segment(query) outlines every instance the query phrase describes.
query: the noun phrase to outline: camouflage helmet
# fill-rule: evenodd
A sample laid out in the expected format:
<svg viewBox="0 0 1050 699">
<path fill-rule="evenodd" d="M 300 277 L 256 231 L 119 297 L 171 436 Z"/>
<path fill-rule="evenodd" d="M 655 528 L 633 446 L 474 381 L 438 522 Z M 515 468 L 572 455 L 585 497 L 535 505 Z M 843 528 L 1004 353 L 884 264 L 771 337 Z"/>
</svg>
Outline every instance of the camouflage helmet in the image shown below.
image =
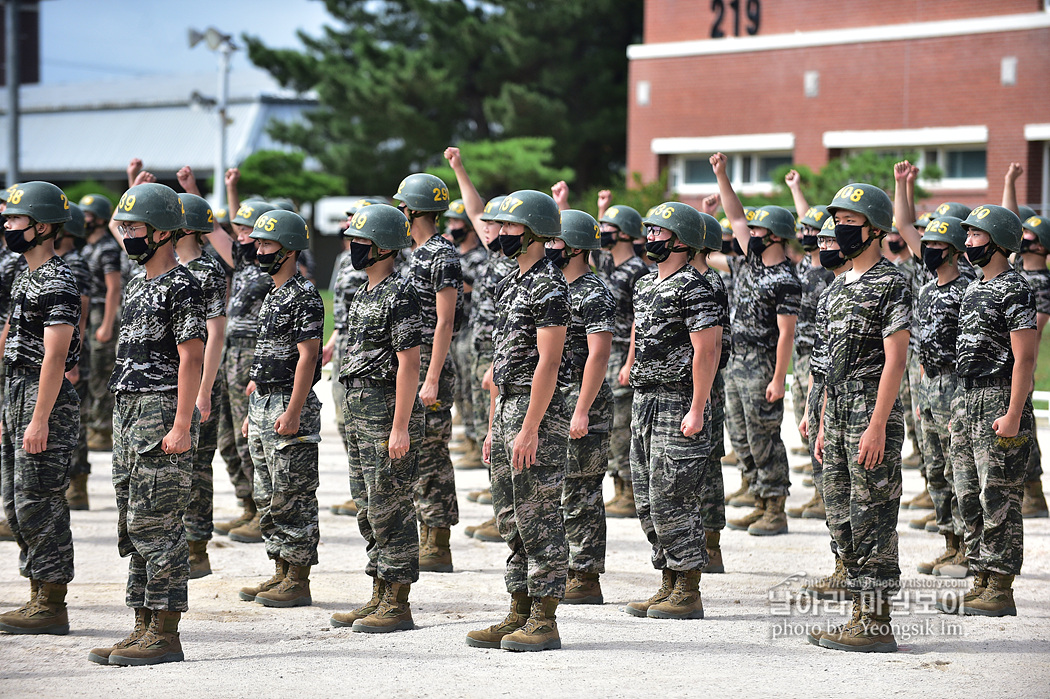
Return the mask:
<svg viewBox="0 0 1050 699">
<path fill-rule="evenodd" d="M 950 216 L 964 220 L 968 217 L 971 211 L 970 207 L 957 202 L 946 202 L 939 205 L 930 216 L 938 218 L 945 216 Z"/>
<path fill-rule="evenodd" d="M 178 196 L 184 209 L 186 222 L 184 229 L 195 232 L 211 233 L 214 228 L 214 215 L 211 207 L 206 200 L 197 195 L 181 192 Z"/>
<path fill-rule="evenodd" d="M 921 214 L 913 224 L 915 228 L 925 228 L 931 220 L 932 216 L 930 212 L 926 212 Z"/>
<path fill-rule="evenodd" d="M 70 203 L 62 190 L 52 183 L 40 181 L 31 181 L 17 184 L 17 188 L 8 191 L 8 199 L 4 213 L 5 216 L 27 216 L 33 221 L 47 224 L 64 223 L 70 220 Z"/>
<path fill-rule="evenodd" d="M 348 217 L 352 217 L 357 211 L 366 206 L 373 205 L 389 205 L 388 202 L 376 197 L 365 197 L 355 201 L 349 205 L 345 213 Z"/>
<path fill-rule="evenodd" d="M 145 183 L 134 186 L 125 192 L 118 202 L 113 219 L 119 221 L 143 222 L 159 231 L 174 231 L 185 227 L 186 223 L 182 203 L 178 195 L 171 187 L 158 183 Z"/>
<path fill-rule="evenodd" d="M 62 231 L 71 236 L 78 239 L 86 239 L 85 221 L 85 217 L 82 209 L 76 204 L 70 203 L 70 209 L 71 219 L 64 224 Z"/>
<path fill-rule="evenodd" d="M 699 213 L 695 208 L 681 202 L 672 201 L 663 203 L 652 209 L 644 220 L 642 224 L 655 226 L 669 230 L 685 245 L 696 250 L 705 249 L 704 241 L 705 225 Z"/>
<path fill-rule="evenodd" d="M 393 198 L 404 203 L 409 211 L 430 212 L 445 212 L 449 207 L 449 194 L 447 186 L 439 177 L 426 173 L 416 173 L 408 176 L 400 184 L 396 193 Z"/>
<path fill-rule="evenodd" d="M 558 206 L 550 195 L 534 190 L 519 190 L 505 197 L 499 206 L 499 210 L 492 220 L 501 223 L 516 223 L 524 225 L 536 236 L 549 238 L 558 237 L 561 233 L 560 212 Z"/>
<path fill-rule="evenodd" d="M 1050 250 L 1050 218 L 1037 215 L 1032 215 L 1023 221 L 1023 228 L 1033 232 L 1036 236 L 1039 242 L 1045 249 Z"/>
<path fill-rule="evenodd" d="M 240 203 L 240 205 L 231 221 L 232 224 L 242 225 L 250 227 L 254 227 L 256 221 L 260 214 L 277 208 L 269 202 L 261 199 L 249 199 Z"/>
<path fill-rule="evenodd" d="M 643 227 L 642 218 L 638 211 L 631 207 L 624 205 L 615 205 L 608 208 L 600 220 L 601 223 L 613 225 L 619 228 L 621 232 L 636 240 L 644 240 L 646 236 Z"/>
<path fill-rule="evenodd" d="M 699 212 L 702 221 L 704 225 L 703 246 L 710 251 L 721 251 L 722 247 L 722 228 L 720 222 L 713 216 L 703 212 Z"/>
<path fill-rule="evenodd" d="M 298 213 L 298 211 L 292 199 L 285 197 L 278 197 L 270 200 L 270 203 L 277 209 Z"/>
<path fill-rule="evenodd" d="M 257 215 L 250 238 L 258 240 L 270 240 L 278 242 L 282 247 L 288 250 L 306 250 L 309 246 L 309 229 L 302 217 L 295 213 L 280 209 L 273 209 Z"/>
<path fill-rule="evenodd" d="M 486 204 L 480 218 L 484 221 L 494 221 L 500 206 L 505 197 L 506 196 L 501 195 L 491 198 Z"/>
<path fill-rule="evenodd" d="M 784 240 L 796 238 L 796 233 L 794 216 L 786 208 L 774 205 L 767 205 L 757 209 L 748 224 L 753 228 L 763 228 Z"/>
<path fill-rule="evenodd" d="M 369 240 L 381 249 L 396 250 L 410 247 L 411 243 L 410 223 L 405 215 L 395 207 L 383 204 L 368 204 L 359 208 L 354 214 L 347 229 L 343 234 L 347 237 L 357 237 Z"/>
<path fill-rule="evenodd" d="M 801 225 L 808 226 L 819 231 L 823 226 L 829 214 L 827 207 L 822 205 L 817 205 L 809 208 L 799 221 Z"/>
<path fill-rule="evenodd" d="M 78 203 L 84 213 L 91 213 L 98 219 L 102 221 L 109 221 L 112 215 L 112 204 L 106 195 L 99 194 L 88 194 L 81 197 Z"/>
<path fill-rule="evenodd" d="M 829 215 L 825 219 L 824 223 L 817 235 L 818 238 L 826 238 L 837 239 L 835 235 L 835 224 L 833 216 Z"/>
<path fill-rule="evenodd" d="M 921 238 L 921 243 L 936 242 L 944 242 L 955 248 L 958 252 L 965 253 L 966 249 L 965 243 L 966 233 L 963 227 L 963 221 L 957 217 L 951 216 L 937 216 L 930 219 Z"/>
<path fill-rule="evenodd" d="M 872 227 L 888 234 L 892 229 L 893 205 L 888 195 L 880 188 L 870 184 L 854 183 L 841 188 L 827 208 L 832 217 L 839 210 L 857 213 L 864 216 Z"/>
<path fill-rule="evenodd" d="M 1019 252 L 1022 235 L 1022 225 L 1018 216 L 1008 209 L 1001 206 L 988 204 L 979 206 L 973 210 L 963 223 L 964 227 L 977 229 L 986 232 L 994 244 L 1006 250 L 1013 252 Z"/>
<path fill-rule="evenodd" d="M 1018 209 L 1018 214 L 1022 221 L 1025 221 L 1029 218 L 1038 214 L 1033 208 L 1019 204 Z"/>
<path fill-rule="evenodd" d="M 452 219 L 464 221 L 469 225 L 470 221 L 469 215 L 466 213 L 465 206 L 463 199 L 456 199 L 451 202 L 445 215 L 446 219 Z"/>
<path fill-rule="evenodd" d="M 600 232 L 598 222 L 588 213 L 577 210 L 563 210 L 561 214 L 561 232 L 558 237 L 564 241 L 567 247 L 579 250 L 600 250 Z"/>
</svg>

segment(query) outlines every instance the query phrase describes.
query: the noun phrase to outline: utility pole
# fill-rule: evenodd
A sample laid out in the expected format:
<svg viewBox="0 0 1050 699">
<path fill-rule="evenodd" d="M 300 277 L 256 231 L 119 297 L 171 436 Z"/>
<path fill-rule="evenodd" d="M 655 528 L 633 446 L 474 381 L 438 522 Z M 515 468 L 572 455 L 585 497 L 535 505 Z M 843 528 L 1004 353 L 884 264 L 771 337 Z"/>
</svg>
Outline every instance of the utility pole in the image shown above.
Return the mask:
<svg viewBox="0 0 1050 699">
<path fill-rule="evenodd" d="M 19 149 L 20 140 L 19 135 L 19 88 L 20 70 L 18 44 L 18 30 L 19 4 L 18 0 L 5 0 L 5 73 L 7 96 L 7 143 L 8 157 L 6 175 L 7 187 L 18 183 L 20 178 Z"/>
</svg>

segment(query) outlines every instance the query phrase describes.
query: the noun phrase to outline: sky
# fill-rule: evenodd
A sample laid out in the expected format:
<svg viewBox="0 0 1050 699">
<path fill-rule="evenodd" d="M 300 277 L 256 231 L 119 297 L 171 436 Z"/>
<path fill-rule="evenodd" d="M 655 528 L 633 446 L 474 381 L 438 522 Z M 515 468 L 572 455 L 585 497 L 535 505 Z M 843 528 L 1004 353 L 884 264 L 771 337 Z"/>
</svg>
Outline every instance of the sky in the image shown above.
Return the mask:
<svg viewBox="0 0 1050 699">
<path fill-rule="evenodd" d="M 323 3 L 316 0 L 45 0 L 40 3 L 41 21 L 41 82 L 47 84 L 74 83 L 143 75 L 218 71 L 218 57 L 202 42 L 190 50 L 187 31 L 192 27 L 203 32 L 210 26 L 235 37 L 235 43 L 244 48 L 240 36 L 244 33 L 262 38 L 268 46 L 300 48 L 296 29 L 311 35 L 320 35 L 324 24 L 331 21 Z M 234 70 L 251 66 L 244 50 L 234 52 L 230 66 Z"/>
</svg>

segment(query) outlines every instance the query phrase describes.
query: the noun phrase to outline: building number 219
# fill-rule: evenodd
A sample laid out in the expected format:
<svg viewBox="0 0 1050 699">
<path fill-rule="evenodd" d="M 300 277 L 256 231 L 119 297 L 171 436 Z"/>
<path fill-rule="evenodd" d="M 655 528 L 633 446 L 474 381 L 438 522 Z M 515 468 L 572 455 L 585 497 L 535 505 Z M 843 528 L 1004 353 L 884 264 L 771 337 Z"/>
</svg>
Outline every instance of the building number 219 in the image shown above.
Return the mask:
<svg viewBox="0 0 1050 699">
<path fill-rule="evenodd" d="M 761 8 L 759 0 L 712 0 L 711 8 L 714 13 L 714 19 L 711 29 L 711 38 L 721 38 L 727 36 L 722 23 L 726 19 L 727 5 L 732 14 L 732 35 L 741 36 L 741 5 L 744 4 L 747 23 L 745 30 L 747 35 L 755 35 L 759 32 Z"/>
</svg>

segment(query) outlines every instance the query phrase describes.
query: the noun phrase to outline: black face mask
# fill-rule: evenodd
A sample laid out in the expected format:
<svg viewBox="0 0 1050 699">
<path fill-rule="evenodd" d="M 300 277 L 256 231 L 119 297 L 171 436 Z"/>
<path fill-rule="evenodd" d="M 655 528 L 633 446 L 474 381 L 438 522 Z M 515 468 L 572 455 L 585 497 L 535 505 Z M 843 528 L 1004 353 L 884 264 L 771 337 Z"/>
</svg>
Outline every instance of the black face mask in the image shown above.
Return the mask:
<svg viewBox="0 0 1050 699">
<path fill-rule="evenodd" d="M 734 244 L 735 240 L 731 239 L 722 239 L 722 245 L 721 252 L 725 255 L 735 254 Z"/>
<path fill-rule="evenodd" d="M 486 242 L 485 246 L 489 251 L 494 253 L 501 252 L 501 246 L 499 237 L 497 236 L 487 243 Z"/>
<path fill-rule="evenodd" d="M 888 248 L 892 254 L 898 254 L 904 250 L 906 246 L 906 243 L 900 240 L 890 240 L 887 244 Z"/>
<path fill-rule="evenodd" d="M 646 243 L 641 241 L 633 242 L 633 248 L 636 255 L 643 258 L 646 257 L 647 253 Z"/>
<path fill-rule="evenodd" d="M 254 240 L 247 243 L 238 243 L 240 251 L 240 255 L 246 262 L 253 262 L 256 260 L 257 250 Z"/>
<path fill-rule="evenodd" d="M 156 248 L 147 237 L 124 237 L 123 240 L 125 250 L 130 259 L 141 265 L 146 264 L 156 252 Z"/>
<path fill-rule="evenodd" d="M 23 254 L 37 245 L 39 241 L 39 235 L 36 236 L 33 241 L 28 241 L 24 238 L 26 232 L 33 229 L 33 225 L 22 229 L 9 230 L 5 229 L 4 234 L 6 244 L 9 250 L 17 254 Z"/>
<path fill-rule="evenodd" d="M 821 250 L 819 253 L 820 262 L 822 267 L 831 270 L 837 269 L 846 263 L 846 259 L 840 250 Z"/>
<path fill-rule="evenodd" d="M 372 265 L 378 260 L 371 258 L 372 243 L 358 243 L 351 241 L 350 248 L 351 264 L 355 270 L 363 270 Z"/>
<path fill-rule="evenodd" d="M 266 254 L 260 253 L 256 255 L 256 260 L 260 268 L 265 272 L 271 275 L 278 273 L 284 262 L 287 258 L 287 255 L 282 256 L 282 251 Z"/>
<path fill-rule="evenodd" d="M 840 250 L 847 259 L 853 259 L 864 251 L 872 243 L 872 237 L 865 241 L 863 239 L 863 226 L 844 224 L 835 224 L 835 236 L 839 246 Z"/>
<path fill-rule="evenodd" d="M 1022 238 L 1020 245 L 1020 253 L 1024 254 L 1028 253 L 1044 255 L 1048 254 L 1044 251 L 1039 251 L 1031 249 L 1038 244 L 1038 240 L 1033 240 Z"/>
<path fill-rule="evenodd" d="M 736 238 L 734 237 L 732 240 L 732 248 L 734 253 L 739 256 L 743 256 L 744 252 Z"/>
<path fill-rule="evenodd" d="M 500 246 L 505 256 L 509 258 L 514 258 L 521 255 L 525 252 L 524 239 L 524 235 L 505 235 L 501 233 L 499 239 Z"/>
<path fill-rule="evenodd" d="M 566 248 L 555 249 L 553 248 L 545 248 L 545 257 L 560 269 L 564 269 L 571 258 L 566 255 Z"/>
<path fill-rule="evenodd" d="M 645 244 L 646 255 L 649 259 L 659 263 L 666 261 L 669 257 L 671 253 L 668 244 L 669 240 L 656 240 L 654 241 L 647 241 Z"/>
<path fill-rule="evenodd" d="M 450 229 L 449 232 L 451 235 L 455 244 L 457 245 L 461 244 L 465 241 L 468 236 L 469 230 L 465 228 L 454 229 Z"/>
<path fill-rule="evenodd" d="M 613 248 L 618 241 L 617 231 L 600 231 L 600 248 Z"/>
<path fill-rule="evenodd" d="M 984 268 L 991 260 L 995 252 L 995 248 L 991 243 L 987 243 L 981 246 L 966 246 L 966 254 L 967 258 L 972 264 Z"/>
<path fill-rule="evenodd" d="M 760 257 L 769 245 L 769 241 L 767 236 L 757 237 L 754 236 L 749 239 L 748 246 L 748 254 L 756 257 Z"/>
<path fill-rule="evenodd" d="M 817 235 L 804 235 L 800 237 L 800 242 L 804 251 L 811 252 L 818 247 Z"/>
<path fill-rule="evenodd" d="M 948 250 L 944 249 L 935 249 L 928 247 L 923 247 L 923 263 L 930 273 L 934 273 L 946 262 Z"/>
</svg>

